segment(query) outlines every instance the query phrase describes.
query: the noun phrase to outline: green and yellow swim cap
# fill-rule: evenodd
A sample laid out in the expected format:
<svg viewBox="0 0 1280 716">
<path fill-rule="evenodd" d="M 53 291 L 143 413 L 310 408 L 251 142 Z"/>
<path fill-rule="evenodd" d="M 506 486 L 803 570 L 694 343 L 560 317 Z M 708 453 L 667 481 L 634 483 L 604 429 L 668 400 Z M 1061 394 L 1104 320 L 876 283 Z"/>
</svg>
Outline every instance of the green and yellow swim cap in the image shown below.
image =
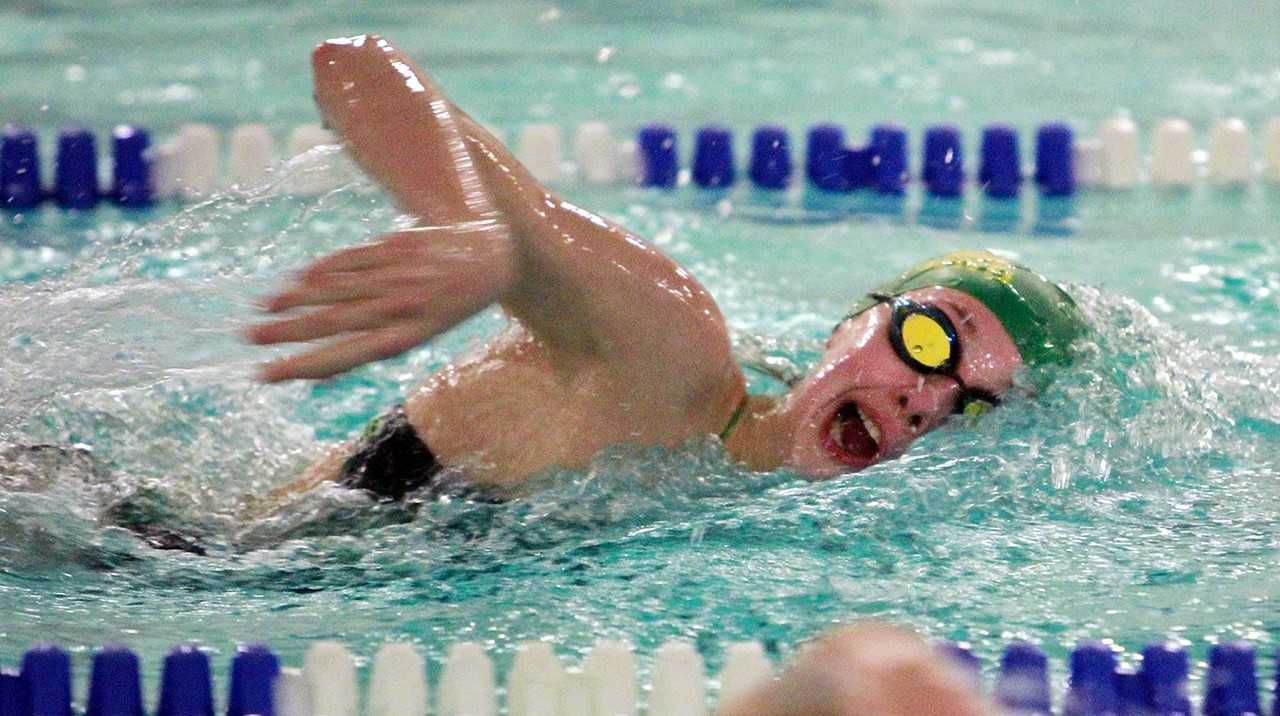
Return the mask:
<svg viewBox="0 0 1280 716">
<path fill-rule="evenodd" d="M 876 288 L 853 306 L 846 319 L 864 312 L 879 302 L 875 295 L 896 296 L 911 290 L 932 287 L 952 288 L 971 295 L 985 305 L 1000 321 L 1018 349 L 1024 363 L 1029 367 L 1051 364 L 1066 365 L 1072 361 L 1071 344 L 1088 331 L 1087 321 L 1073 299 L 1054 283 L 1028 268 L 1015 264 L 986 251 L 958 251 L 919 264 L 893 280 Z"/>
</svg>

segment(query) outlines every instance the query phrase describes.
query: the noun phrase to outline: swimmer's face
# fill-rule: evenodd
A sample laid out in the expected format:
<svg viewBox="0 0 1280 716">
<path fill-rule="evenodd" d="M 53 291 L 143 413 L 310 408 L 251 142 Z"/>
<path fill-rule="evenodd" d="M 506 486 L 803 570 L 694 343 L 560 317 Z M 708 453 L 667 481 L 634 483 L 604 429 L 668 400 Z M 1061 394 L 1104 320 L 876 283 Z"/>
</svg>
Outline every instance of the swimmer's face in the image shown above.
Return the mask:
<svg viewBox="0 0 1280 716">
<path fill-rule="evenodd" d="M 968 397 L 981 394 L 999 397 L 1012 386 L 1015 373 L 1024 365 L 1014 343 L 995 315 L 974 297 L 952 288 L 928 288 L 905 292 L 902 297 L 943 312 L 954 327 L 960 348 L 958 359 L 947 373 L 921 374 L 897 354 L 892 341 L 892 307 L 884 302 L 842 323 L 832 335 L 819 364 L 786 397 L 781 407 L 792 433 L 789 465 L 810 475 L 825 476 L 856 471 L 902 454 L 914 439 L 944 423 Z"/>
</svg>

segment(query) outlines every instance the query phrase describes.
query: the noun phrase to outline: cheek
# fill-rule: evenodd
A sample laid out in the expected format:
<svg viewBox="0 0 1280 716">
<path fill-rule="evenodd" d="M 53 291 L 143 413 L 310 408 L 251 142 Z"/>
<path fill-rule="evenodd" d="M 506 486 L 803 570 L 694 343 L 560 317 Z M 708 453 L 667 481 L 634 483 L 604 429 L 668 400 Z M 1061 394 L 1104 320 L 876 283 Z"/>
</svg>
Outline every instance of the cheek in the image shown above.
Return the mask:
<svg viewBox="0 0 1280 716">
<path fill-rule="evenodd" d="M 959 374 L 966 384 L 998 393 L 1009 389 L 1012 385 L 1014 375 L 1022 368 L 1023 363 L 1017 350 L 1007 339 L 985 347 L 981 353 L 975 356 L 966 356 Z"/>
<path fill-rule="evenodd" d="M 827 361 L 839 359 L 854 370 L 844 370 L 845 374 L 858 384 L 876 384 L 891 381 L 896 384 L 902 382 L 903 377 L 915 375 L 902 361 L 894 350 L 885 330 L 870 330 L 858 337 L 857 341 L 842 341 L 835 344 L 824 357 Z"/>
</svg>

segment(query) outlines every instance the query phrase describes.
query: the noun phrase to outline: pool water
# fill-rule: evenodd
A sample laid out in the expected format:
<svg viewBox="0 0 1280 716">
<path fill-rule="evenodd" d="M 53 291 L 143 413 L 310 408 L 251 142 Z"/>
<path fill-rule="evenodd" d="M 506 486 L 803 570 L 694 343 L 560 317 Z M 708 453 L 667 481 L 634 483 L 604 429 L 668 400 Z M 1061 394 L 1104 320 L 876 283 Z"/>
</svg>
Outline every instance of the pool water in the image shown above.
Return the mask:
<svg viewBox="0 0 1280 716">
<path fill-rule="evenodd" d="M 1070 284 L 1097 328 L 1082 360 L 1035 400 L 1020 398 L 979 422 L 957 421 L 919 441 L 905 458 L 823 484 L 741 470 L 710 438 L 674 451 L 620 447 L 601 454 L 588 469 L 542 475 L 530 496 L 499 506 L 452 501 L 428 505 L 413 518 L 342 491 L 320 492 L 277 521 L 245 525 L 234 517 L 244 497 L 290 479 L 329 441 L 341 439 L 403 396 L 422 377 L 502 327 L 490 312 L 410 354 L 321 385 L 257 386 L 249 373 L 269 353 L 238 342 L 235 331 L 254 317 L 253 301 L 310 257 L 363 240 L 400 222 L 374 187 L 354 175 L 339 191 L 305 199 L 253 187 L 175 211 L 67 213 L 49 208 L 0 221 L 0 442 L 92 445 L 99 472 L 67 471 L 45 493 L 0 488 L 0 662 L 10 664 L 30 642 L 53 639 L 81 651 L 117 639 L 139 648 L 151 670 L 169 644 L 191 638 L 224 655 L 240 640 L 265 640 L 295 664 L 311 639 L 341 638 L 366 657 L 388 638 L 416 641 L 435 666 L 453 640 L 485 641 L 504 666 L 516 641 L 547 637 L 572 658 L 601 636 L 628 638 L 643 655 L 670 637 L 694 640 L 714 669 L 727 642 L 759 638 L 778 658 L 836 621 L 878 617 L 974 644 L 988 664 L 1010 638 L 1032 638 L 1060 657 L 1077 639 L 1109 637 L 1131 657 L 1148 639 L 1174 635 L 1196 646 L 1232 636 L 1280 646 L 1280 479 L 1280 310 L 1280 192 L 1264 187 L 1084 194 L 1074 202 L 1070 235 L 937 229 L 884 216 L 809 223 L 762 222 L 752 211 L 707 212 L 690 195 L 565 185 L 564 194 L 629 226 L 689 267 L 715 294 L 739 342 L 804 365 L 857 292 L 921 259 L 957 248 L 992 248 Z M 1280 109 L 1279 9 L 1269 4 L 1139 2 L 1109 7 L 1077 4 L 885 1 L 845 3 L 381 3 L 353 11 L 337 3 L 101 3 L 100 13 L 49 1 L 0 9 L 1 118 L 49 128 L 72 119 L 100 128 L 125 120 L 148 124 L 161 136 L 187 121 L 264 121 L 281 136 L 295 123 L 313 120 L 307 66 L 310 45 L 327 36 L 377 30 L 407 49 L 465 109 L 512 134 L 523 122 L 603 119 L 622 129 L 660 118 L 686 130 L 712 119 L 744 131 L 757 122 L 842 121 L 854 131 L 889 118 L 915 129 L 945 119 L 973 132 L 991 120 L 1024 127 L 1063 117 L 1083 133 L 1120 108 L 1146 126 L 1172 112 L 1199 124 L 1237 114 L 1256 126 Z M 142 487 L 172 520 L 210 535 L 211 557 L 150 551 L 121 529 L 96 526 L 98 507 Z M 278 170 L 286 176 L 318 165 L 352 172 L 336 152 L 320 149 Z M 757 390 L 780 389 L 756 375 Z"/>
</svg>

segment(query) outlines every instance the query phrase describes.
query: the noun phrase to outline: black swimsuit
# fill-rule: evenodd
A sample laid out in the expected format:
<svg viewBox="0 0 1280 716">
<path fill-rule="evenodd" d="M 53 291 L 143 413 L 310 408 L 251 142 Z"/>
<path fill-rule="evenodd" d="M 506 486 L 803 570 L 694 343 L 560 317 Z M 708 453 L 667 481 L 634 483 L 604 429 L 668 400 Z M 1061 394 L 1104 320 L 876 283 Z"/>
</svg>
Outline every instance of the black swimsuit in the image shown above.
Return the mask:
<svg viewBox="0 0 1280 716">
<path fill-rule="evenodd" d="M 431 484 L 437 478 L 443 467 L 410 423 L 402 406 L 396 406 L 387 414 L 372 422 L 366 430 L 355 452 L 343 464 L 336 483 L 344 487 L 366 490 L 383 499 L 401 500 L 409 493 Z"/>
</svg>

